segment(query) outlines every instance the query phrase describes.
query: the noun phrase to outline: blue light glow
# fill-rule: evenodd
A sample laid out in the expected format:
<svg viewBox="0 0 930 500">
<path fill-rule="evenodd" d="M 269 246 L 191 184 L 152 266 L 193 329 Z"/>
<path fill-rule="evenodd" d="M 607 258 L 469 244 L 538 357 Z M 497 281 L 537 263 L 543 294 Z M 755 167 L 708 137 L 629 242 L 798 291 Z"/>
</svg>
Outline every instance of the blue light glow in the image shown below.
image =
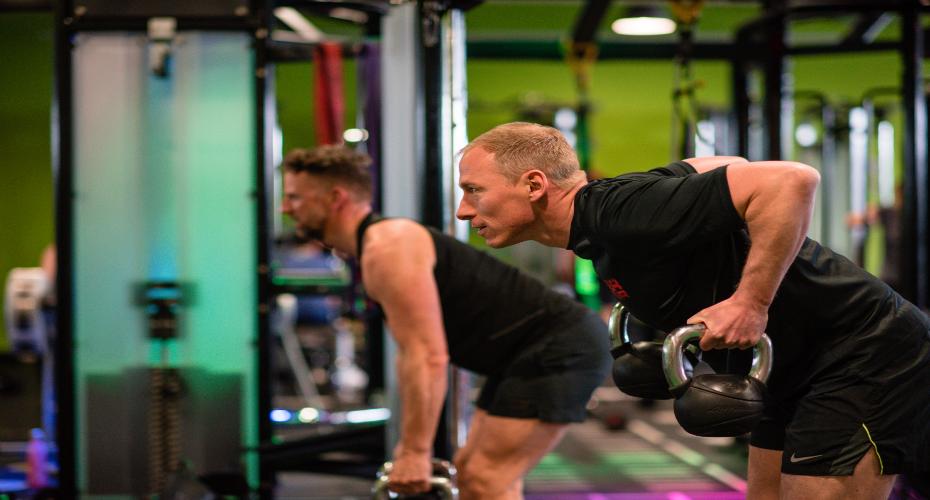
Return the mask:
<svg viewBox="0 0 930 500">
<path fill-rule="evenodd" d="M 290 411 L 283 409 L 275 409 L 270 412 L 270 417 L 272 421 L 280 423 L 287 422 L 291 419 L 292 415 Z"/>
</svg>

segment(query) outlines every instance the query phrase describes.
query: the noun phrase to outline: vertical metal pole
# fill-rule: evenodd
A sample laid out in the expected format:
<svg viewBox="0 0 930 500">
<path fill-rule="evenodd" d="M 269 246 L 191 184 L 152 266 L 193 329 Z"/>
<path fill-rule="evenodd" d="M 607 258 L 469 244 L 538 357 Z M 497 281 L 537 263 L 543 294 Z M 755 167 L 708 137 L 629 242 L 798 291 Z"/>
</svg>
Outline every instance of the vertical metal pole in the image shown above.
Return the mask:
<svg viewBox="0 0 930 500">
<path fill-rule="evenodd" d="M 445 37 L 448 33 L 448 18 L 443 11 L 443 4 L 435 0 L 420 0 L 420 38 L 423 48 L 424 119 L 425 173 L 422 219 L 422 223 L 441 230 L 445 227 L 450 216 L 445 198 L 445 163 L 444 153 L 445 133 L 449 128 L 444 112 L 448 89 L 446 78 L 448 74 L 447 67 L 449 61 L 445 51 L 448 46 Z M 457 425 L 455 406 L 451 404 L 453 395 L 457 392 L 457 369 L 450 365 L 448 395 L 437 428 L 434 444 L 434 456 L 450 460 L 454 452 L 450 438 Z"/>
<path fill-rule="evenodd" d="M 440 229 L 444 227 L 445 206 L 443 200 L 442 168 L 443 162 L 443 123 L 442 108 L 444 84 L 443 38 L 442 5 L 438 0 L 420 0 L 421 34 L 420 40 L 423 46 L 423 59 L 424 119 L 425 177 L 423 198 L 422 223 Z"/>
<path fill-rule="evenodd" d="M 443 80 L 445 84 L 442 105 L 443 115 L 442 178 L 444 210 L 445 232 L 461 240 L 468 240 L 468 222 L 457 220 L 454 215 L 461 196 L 457 184 L 457 152 L 467 144 L 466 123 L 466 109 L 467 101 L 465 15 L 461 10 L 453 9 L 447 13 L 443 23 Z M 447 439 L 453 456 L 466 440 L 471 411 L 469 393 L 471 376 L 466 372 L 453 366 L 450 375 L 449 395 L 447 401 L 450 417 L 447 432 Z"/>
<path fill-rule="evenodd" d="M 253 7 L 260 24 L 253 33 L 253 42 L 255 46 L 254 87 L 256 130 L 255 185 L 256 205 L 256 224 L 257 318 L 257 346 L 256 359 L 257 381 L 258 443 L 272 442 L 273 428 L 270 416 L 273 404 L 271 306 L 272 299 L 271 268 L 272 215 L 276 207 L 272 206 L 274 154 L 274 127 L 276 123 L 276 114 L 273 67 L 268 60 L 266 41 L 270 35 L 271 13 L 262 0 L 255 0 Z M 271 468 L 262 467 L 260 457 L 250 462 L 258 467 L 256 474 L 259 479 L 259 497 L 264 500 L 273 498 L 275 475 Z"/>
<path fill-rule="evenodd" d="M 782 160 L 783 152 L 782 138 L 783 124 L 784 89 L 786 80 L 785 67 L 785 32 L 786 22 L 784 14 L 784 0 L 772 0 L 766 4 L 768 12 L 780 12 L 767 26 L 766 36 L 765 83 L 764 112 L 764 120 L 766 129 L 765 160 Z"/>
<path fill-rule="evenodd" d="M 927 262 L 928 208 L 927 141 L 928 137 L 926 97 L 923 88 L 922 68 L 924 53 L 924 35 L 920 20 L 919 9 L 916 3 L 909 3 L 900 10 L 902 39 L 901 44 L 903 75 L 903 93 L 902 100 L 905 113 L 904 148 L 904 201 L 902 211 L 902 257 L 900 265 L 901 293 L 924 310 L 928 307 L 928 271 Z"/>
<path fill-rule="evenodd" d="M 820 99 L 822 132 L 821 147 L 821 205 L 821 242 L 829 246 L 834 244 L 834 238 L 830 227 L 838 223 L 834 218 L 834 197 L 837 191 L 836 138 L 836 113 L 832 104 L 824 96 Z"/>
<path fill-rule="evenodd" d="M 382 59 L 391 63 L 381 65 L 382 95 L 390 97 L 383 100 L 384 106 L 382 116 L 383 143 L 392 145 L 384 149 L 382 171 L 391 173 L 382 177 L 384 214 L 391 216 L 398 216 L 421 220 L 423 207 L 424 153 L 423 147 L 424 127 L 424 96 L 422 70 L 422 47 L 419 36 L 420 10 L 415 2 L 391 6 L 390 10 L 382 19 Z M 385 396 L 394 416 L 399 414 L 399 396 L 395 368 L 396 347 L 393 342 L 385 342 L 384 356 Z M 389 454 L 397 441 L 399 432 L 398 418 L 393 418 L 387 423 L 386 438 L 386 449 Z"/>
<path fill-rule="evenodd" d="M 55 356 L 56 364 L 55 376 L 56 408 L 56 429 L 59 469 L 58 478 L 60 494 L 65 498 L 77 498 L 76 463 L 75 375 L 73 359 L 73 232 L 72 200 L 73 194 L 73 153 L 72 60 L 71 31 L 68 26 L 73 22 L 71 1 L 55 2 L 55 92 L 52 108 L 52 150 L 55 185 L 55 225 L 57 268 L 56 281 L 57 307 Z"/>
<path fill-rule="evenodd" d="M 731 59 L 731 82 L 732 100 L 735 113 L 736 130 L 734 135 L 736 140 L 736 154 L 744 158 L 748 158 L 749 130 L 749 114 L 750 100 L 748 92 L 748 80 L 749 62 L 740 54 Z M 741 45 L 740 40 L 746 41 L 741 37 L 736 44 Z"/>
</svg>

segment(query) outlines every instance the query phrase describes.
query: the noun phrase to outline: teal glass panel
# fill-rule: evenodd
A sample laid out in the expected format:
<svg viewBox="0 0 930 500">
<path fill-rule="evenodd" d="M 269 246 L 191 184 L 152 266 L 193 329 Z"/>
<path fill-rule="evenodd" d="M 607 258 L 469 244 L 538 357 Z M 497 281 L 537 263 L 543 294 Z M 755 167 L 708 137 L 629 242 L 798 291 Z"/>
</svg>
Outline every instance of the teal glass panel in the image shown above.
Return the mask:
<svg viewBox="0 0 930 500">
<path fill-rule="evenodd" d="M 87 495 L 123 493 L 118 487 L 98 487 L 95 478 L 108 466 L 111 478 L 144 470 L 145 421 L 121 427 L 120 420 L 132 421 L 133 406 L 149 404 L 145 373 L 153 366 L 177 367 L 190 384 L 183 408 L 185 435 L 208 424 L 214 407 L 223 406 L 240 435 L 233 437 L 240 448 L 257 444 L 256 259 L 255 189 L 256 125 L 253 48 L 248 34 L 180 32 L 172 44 L 168 77 L 158 77 L 151 71 L 149 45 L 144 35 L 120 33 L 82 34 L 76 38 L 74 52 L 74 180 L 75 378 L 76 382 L 79 488 Z M 177 340 L 159 341 L 149 339 L 144 304 L 139 301 L 141 285 L 153 281 L 168 281 L 180 284 L 179 327 Z M 184 441 L 186 457 L 207 456 L 210 444 Z M 125 457 L 124 464 L 104 464 L 95 450 L 105 446 L 109 455 Z M 94 433 L 109 418 L 113 435 L 101 436 Z M 256 460 L 250 456 L 248 470 L 254 485 Z M 224 380 L 213 386 L 199 380 Z"/>
</svg>

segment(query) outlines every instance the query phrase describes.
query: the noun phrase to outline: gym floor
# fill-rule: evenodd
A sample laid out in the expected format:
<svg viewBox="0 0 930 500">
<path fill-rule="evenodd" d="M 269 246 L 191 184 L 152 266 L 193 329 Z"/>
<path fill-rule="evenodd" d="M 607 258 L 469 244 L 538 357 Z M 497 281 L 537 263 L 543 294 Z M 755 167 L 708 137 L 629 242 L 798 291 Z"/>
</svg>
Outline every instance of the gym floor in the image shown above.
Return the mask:
<svg viewBox="0 0 930 500">
<path fill-rule="evenodd" d="M 595 395 L 598 403 L 591 411 L 591 416 L 586 422 L 572 426 L 558 447 L 546 456 L 528 475 L 525 482 L 525 500 L 733 500 L 745 498 L 746 443 L 728 438 L 698 438 L 685 433 L 675 420 L 670 401 L 660 401 L 648 406 L 622 395 L 612 387 L 601 387 Z M 308 500 L 369 500 L 372 481 L 348 477 L 305 473 L 280 473 L 276 498 Z M 0 447 L 0 478 L 0 493 L 23 491 L 25 480 L 24 448 Z M 912 491 L 895 490 L 891 498 L 895 500 L 930 500 Z"/>
<path fill-rule="evenodd" d="M 544 458 L 525 479 L 526 500 L 624 500 L 628 499 L 717 500 L 741 499 L 745 497 L 746 446 L 728 438 L 698 438 L 684 433 L 675 420 L 669 401 L 657 402 L 653 407 L 644 407 L 634 400 L 626 399 L 614 387 L 599 388 L 598 406 L 592 409 L 592 417 L 582 424 L 572 426 L 559 446 Z M 354 500 L 369 499 L 371 482 L 366 480 L 311 474 L 281 474 L 277 498 L 316 500 Z"/>
</svg>

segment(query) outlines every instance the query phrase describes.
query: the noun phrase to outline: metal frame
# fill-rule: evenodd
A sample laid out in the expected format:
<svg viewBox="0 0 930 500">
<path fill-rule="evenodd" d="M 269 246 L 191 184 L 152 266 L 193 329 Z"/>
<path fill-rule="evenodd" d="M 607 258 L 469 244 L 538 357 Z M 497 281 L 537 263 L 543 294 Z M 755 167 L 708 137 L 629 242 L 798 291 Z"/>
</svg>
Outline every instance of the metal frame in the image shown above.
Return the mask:
<svg viewBox="0 0 930 500">
<path fill-rule="evenodd" d="M 902 103 L 905 110 L 904 151 L 904 206 L 902 212 L 902 258 L 899 263 L 901 280 L 899 293 L 925 311 L 930 307 L 930 248 L 927 241 L 930 231 L 930 179 L 927 148 L 928 132 L 928 112 L 923 84 L 922 64 L 926 55 L 928 38 L 921 24 L 921 14 L 927 12 L 927 7 L 905 0 L 882 2 L 865 0 L 858 2 L 828 1 L 795 1 L 793 6 L 780 1 L 773 1 L 771 10 L 757 20 L 742 28 L 740 32 L 747 36 L 750 28 L 769 27 L 768 39 L 784 40 L 784 22 L 793 16 L 836 15 L 839 9 L 871 15 L 895 12 L 901 16 L 902 36 L 898 42 L 867 45 L 849 35 L 840 45 L 822 49 L 818 47 L 786 48 L 782 51 L 775 43 L 773 50 L 782 56 L 770 60 L 771 50 L 766 55 L 766 92 L 765 101 L 767 132 L 767 157 L 779 158 L 783 120 L 781 114 L 785 101 L 783 79 L 785 68 L 780 61 L 786 55 L 831 53 L 849 50 L 896 50 L 901 56 L 904 70 L 902 77 Z M 749 99 L 744 79 L 735 75 L 745 72 L 744 60 L 734 59 L 734 101 L 740 129 L 739 153 L 746 154 Z"/>
<path fill-rule="evenodd" d="M 73 351 L 74 346 L 73 217 L 73 167 L 72 36 L 79 32 L 117 30 L 146 31 L 147 18 L 88 18 L 74 15 L 80 11 L 73 0 L 55 2 L 55 83 L 52 110 L 52 140 L 55 193 L 55 229 L 58 263 L 56 282 L 58 294 L 55 355 L 58 365 L 55 380 L 57 403 L 56 431 L 59 463 L 58 490 L 65 498 L 78 498 L 76 471 L 75 394 Z M 257 230 L 256 239 L 257 306 L 255 316 L 257 331 L 257 363 L 259 442 L 271 440 L 270 405 L 270 271 L 270 225 L 267 193 L 271 184 L 270 168 L 265 145 L 272 132 L 266 114 L 274 111 L 266 105 L 274 93 L 269 83 L 268 60 L 265 41 L 270 23 L 270 13 L 263 0 L 250 0 L 248 15 L 210 18 L 206 17 L 178 17 L 177 22 L 178 30 L 227 31 L 244 31 L 252 33 L 255 50 L 254 73 L 257 141 L 255 158 Z M 257 460 L 260 498 L 271 498 L 274 478 L 265 471 Z"/>
<path fill-rule="evenodd" d="M 750 103 L 747 74 L 755 67 L 761 66 L 765 75 L 763 113 L 766 130 L 762 155 L 772 160 L 784 156 L 784 138 L 791 117 L 785 112 L 791 105 L 785 61 L 786 56 L 875 51 L 896 51 L 901 54 L 904 70 L 902 78 L 902 98 L 906 115 L 904 163 L 905 167 L 902 241 L 903 257 L 900 263 L 901 294 L 926 311 L 930 306 L 930 178 L 927 162 L 928 112 L 923 86 L 922 64 L 929 49 L 930 37 L 920 21 L 921 14 L 930 12 L 930 6 L 911 0 L 762 0 L 764 14 L 745 24 L 737 31 L 735 43 L 698 43 L 693 45 L 692 58 L 730 60 L 732 68 L 732 100 L 737 128 L 737 154 L 749 157 Z M 512 40 L 473 40 L 468 43 L 469 58 L 474 59 L 534 59 L 563 60 L 565 48 L 560 40 Z M 858 13 L 859 20 L 839 43 L 789 46 L 786 41 L 787 22 L 794 19 L 834 16 L 838 13 Z M 677 43 L 635 43 L 604 41 L 598 43 L 598 59 L 674 59 L 678 47 Z M 572 32 L 572 41 L 590 40 L 603 18 L 608 0 L 588 0 L 581 7 Z M 876 27 L 886 23 L 893 12 L 902 18 L 902 37 L 900 41 L 874 43 Z"/>
<path fill-rule="evenodd" d="M 905 109 L 904 154 L 904 195 L 902 235 L 902 259 L 900 263 L 901 291 L 903 295 L 925 311 L 928 307 L 928 241 L 928 169 L 927 142 L 928 138 L 926 96 L 923 83 L 922 66 L 925 54 L 925 37 L 920 18 L 920 11 L 914 3 L 900 9 L 902 29 L 901 52 L 903 65 L 902 100 Z"/>
<path fill-rule="evenodd" d="M 67 498 L 77 498 L 76 473 L 75 394 L 73 348 L 73 207 L 71 199 L 73 194 L 73 151 L 72 82 L 71 31 L 65 28 L 66 2 L 60 2 L 55 4 L 55 88 L 52 106 L 52 155 L 55 191 L 55 233 L 57 261 L 56 285 L 57 295 L 55 357 L 58 365 L 55 374 L 55 386 L 57 411 L 55 432 L 59 464 L 59 492 Z"/>
</svg>

